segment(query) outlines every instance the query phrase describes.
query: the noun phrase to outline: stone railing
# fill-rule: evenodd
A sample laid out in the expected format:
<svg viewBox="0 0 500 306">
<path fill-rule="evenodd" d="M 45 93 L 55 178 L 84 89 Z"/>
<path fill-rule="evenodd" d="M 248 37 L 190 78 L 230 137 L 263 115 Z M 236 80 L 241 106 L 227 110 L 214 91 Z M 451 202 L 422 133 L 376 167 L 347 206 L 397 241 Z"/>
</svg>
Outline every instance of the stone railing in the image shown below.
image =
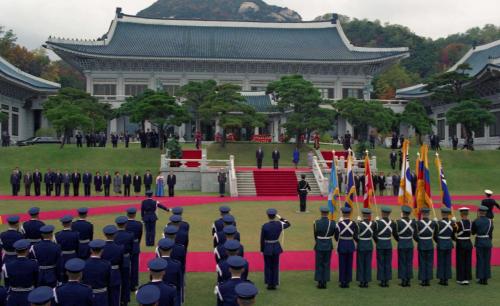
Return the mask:
<svg viewBox="0 0 500 306">
<path fill-rule="evenodd" d="M 230 155 L 229 166 L 228 173 L 229 171 L 229 181 L 230 193 L 232 197 L 236 197 L 238 196 L 238 192 L 237 181 L 235 165 L 234 160 L 235 160 L 233 155 Z"/>
<path fill-rule="evenodd" d="M 313 160 L 312 167 L 312 171 L 320 190 L 321 195 L 324 196 L 328 194 L 328 178 L 325 178 L 324 174 L 324 170 L 323 168 L 318 161 L 318 157 L 314 155 Z"/>
</svg>

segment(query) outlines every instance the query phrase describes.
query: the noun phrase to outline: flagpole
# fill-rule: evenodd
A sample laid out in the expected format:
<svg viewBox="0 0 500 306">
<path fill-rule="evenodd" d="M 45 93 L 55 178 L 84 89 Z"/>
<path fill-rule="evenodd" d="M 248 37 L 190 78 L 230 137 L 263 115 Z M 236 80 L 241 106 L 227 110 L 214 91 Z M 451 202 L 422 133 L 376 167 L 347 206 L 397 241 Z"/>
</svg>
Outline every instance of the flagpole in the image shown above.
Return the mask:
<svg viewBox="0 0 500 306">
<path fill-rule="evenodd" d="M 374 191 L 373 197 L 373 201 L 375 206 L 376 217 L 379 217 L 378 205 L 376 201 L 376 196 Z M 373 184 L 373 175 L 371 175 L 370 176 L 371 183 L 372 187 L 374 187 Z M 365 152 L 368 157 L 369 152 L 367 149 Z M 371 167 L 370 169 L 370 173 L 371 174 Z M 369 158 L 368 161 L 369 163 Z M 365 178 L 366 180 L 366 177 Z"/>
<path fill-rule="evenodd" d="M 443 181 L 442 172 L 443 172 L 442 167 L 442 163 L 440 159 L 439 154 L 437 151 L 435 154 L 436 155 L 436 159 L 438 166 L 438 170 L 439 184 L 441 192 L 441 200 L 442 204 L 445 204 L 443 200 L 444 198 L 444 192 L 442 186 L 442 179 Z M 450 205 L 451 214 L 453 217 L 453 218 L 455 217 L 453 207 L 453 206 L 454 205 Z M 451 201 L 451 197 L 450 195 L 450 199 Z M 451 202 L 449 203 L 451 204 Z"/>
<path fill-rule="evenodd" d="M 353 161 L 354 161 L 353 157 L 353 153 L 351 149 L 349 149 L 349 155 L 351 166 L 351 173 L 353 180 L 354 187 L 355 191 L 354 196 L 355 202 L 357 205 L 358 219 L 361 219 L 360 205 L 359 205 L 357 193 L 358 193 L 358 190 L 356 188 L 356 184 L 354 178 L 354 166 Z"/>
</svg>

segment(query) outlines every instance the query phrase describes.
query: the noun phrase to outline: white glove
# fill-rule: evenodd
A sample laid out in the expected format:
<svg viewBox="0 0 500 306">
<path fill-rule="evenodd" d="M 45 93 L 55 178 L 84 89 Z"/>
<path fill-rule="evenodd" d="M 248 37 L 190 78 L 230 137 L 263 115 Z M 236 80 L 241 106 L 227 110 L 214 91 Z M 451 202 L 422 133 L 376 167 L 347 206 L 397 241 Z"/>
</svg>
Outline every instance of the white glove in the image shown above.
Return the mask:
<svg viewBox="0 0 500 306">
<path fill-rule="evenodd" d="M 377 217 L 374 219 L 378 221 L 379 220 L 381 219 L 377 216 Z"/>
<path fill-rule="evenodd" d="M 343 221 L 344 219 L 345 218 L 341 217 L 340 216 L 339 221 Z"/>
<path fill-rule="evenodd" d="M 279 219 L 282 219 L 280 215 L 278 214 L 275 216 Z"/>
<path fill-rule="evenodd" d="M 438 218 L 436 217 L 433 219 L 436 223 L 438 220 Z"/>
<path fill-rule="evenodd" d="M 357 218 L 357 221 L 361 221 L 362 219 L 359 215 Z"/>
<path fill-rule="evenodd" d="M 454 222 L 458 221 L 457 220 L 456 217 L 452 217 L 451 221 L 452 220 Z"/>
</svg>

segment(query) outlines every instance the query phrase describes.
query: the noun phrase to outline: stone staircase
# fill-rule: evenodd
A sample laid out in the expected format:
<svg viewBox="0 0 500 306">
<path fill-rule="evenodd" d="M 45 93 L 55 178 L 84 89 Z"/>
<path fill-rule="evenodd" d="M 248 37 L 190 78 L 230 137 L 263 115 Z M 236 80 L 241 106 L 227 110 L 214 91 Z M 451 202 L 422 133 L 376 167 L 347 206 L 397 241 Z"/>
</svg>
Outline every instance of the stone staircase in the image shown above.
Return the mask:
<svg viewBox="0 0 500 306">
<path fill-rule="evenodd" d="M 296 174 L 298 182 L 299 181 L 301 180 L 301 175 L 304 174 L 306 175 L 306 180 L 309 184 L 311 188 L 311 192 L 307 193 L 310 195 L 321 195 L 321 194 L 318 183 L 317 182 L 312 171 L 306 172 L 298 172 L 297 170 Z"/>
<path fill-rule="evenodd" d="M 256 194 L 255 184 L 254 180 L 253 171 L 237 171 L 236 174 L 237 180 L 238 186 L 237 184 L 238 194 L 240 196 L 255 196 Z"/>
</svg>

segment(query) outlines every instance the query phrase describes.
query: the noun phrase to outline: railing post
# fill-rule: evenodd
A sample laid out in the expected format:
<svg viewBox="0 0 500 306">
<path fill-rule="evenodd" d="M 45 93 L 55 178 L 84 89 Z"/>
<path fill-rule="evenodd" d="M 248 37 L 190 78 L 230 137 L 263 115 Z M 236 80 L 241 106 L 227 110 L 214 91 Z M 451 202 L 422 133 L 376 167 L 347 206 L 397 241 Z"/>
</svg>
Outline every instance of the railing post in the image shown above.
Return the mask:
<svg viewBox="0 0 500 306">
<path fill-rule="evenodd" d="M 234 155 L 230 155 L 229 163 L 228 168 L 229 171 L 228 172 L 230 180 L 229 179 L 230 189 L 230 193 L 232 197 L 237 197 L 238 195 L 237 180 L 235 166 L 234 159 Z"/>
</svg>

